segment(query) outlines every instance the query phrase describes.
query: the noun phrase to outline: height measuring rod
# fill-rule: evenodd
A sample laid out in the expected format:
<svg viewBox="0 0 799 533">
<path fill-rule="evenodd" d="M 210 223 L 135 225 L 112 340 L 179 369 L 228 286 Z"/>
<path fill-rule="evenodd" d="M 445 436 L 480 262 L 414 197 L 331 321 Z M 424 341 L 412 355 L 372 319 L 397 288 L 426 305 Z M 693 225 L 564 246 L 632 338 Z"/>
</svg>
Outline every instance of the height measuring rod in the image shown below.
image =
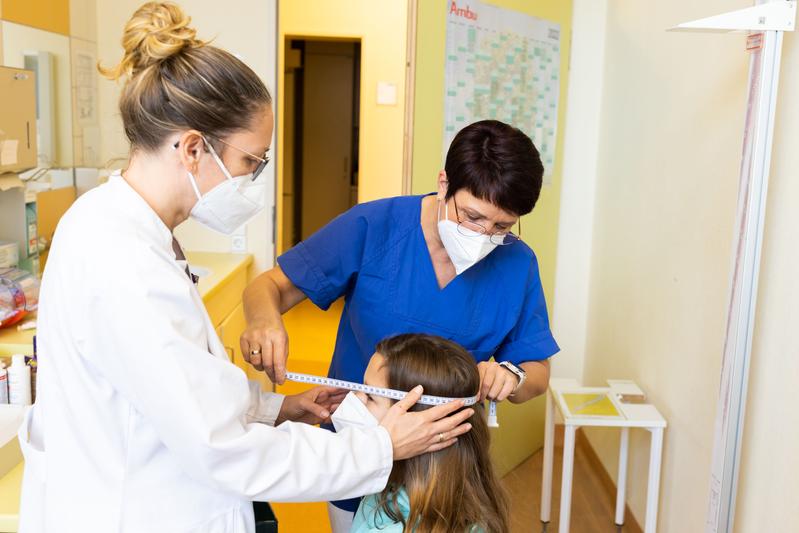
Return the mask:
<svg viewBox="0 0 799 533">
<path fill-rule="evenodd" d="M 796 0 L 758 1 L 753 7 L 682 24 L 672 29 L 678 31 L 729 32 L 749 32 L 746 48 L 750 55 L 747 103 L 740 174 L 733 261 L 717 415 L 715 427 L 706 533 L 732 533 L 738 480 L 750 358 L 751 354 L 770 162 L 783 33 L 795 30 Z"/>
</svg>

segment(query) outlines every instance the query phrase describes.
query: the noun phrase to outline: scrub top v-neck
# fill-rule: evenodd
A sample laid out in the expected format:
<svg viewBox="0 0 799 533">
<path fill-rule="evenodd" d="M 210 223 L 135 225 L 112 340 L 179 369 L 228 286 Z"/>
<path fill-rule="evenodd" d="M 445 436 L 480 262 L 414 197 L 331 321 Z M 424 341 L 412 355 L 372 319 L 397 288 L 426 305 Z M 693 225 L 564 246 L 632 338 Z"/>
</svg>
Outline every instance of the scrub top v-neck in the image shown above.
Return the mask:
<svg viewBox="0 0 799 533">
<path fill-rule="evenodd" d="M 345 301 L 329 373 L 330 377 L 359 382 L 378 342 L 384 338 L 403 333 L 422 333 L 438 335 L 462 344 L 478 362 L 490 359 L 515 363 L 545 359 L 560 351 L 551 333 L 536 257 L 524 242 L 498 247 L 484 259 L 456 277 L 443 288 L 439 287 L 421 225 L 422 196 L 402 196 L 357 205 L 278 258 L 278 263 L 286 275 L 315 305 L 325 310 L 342 295 Z"/>
</svg>

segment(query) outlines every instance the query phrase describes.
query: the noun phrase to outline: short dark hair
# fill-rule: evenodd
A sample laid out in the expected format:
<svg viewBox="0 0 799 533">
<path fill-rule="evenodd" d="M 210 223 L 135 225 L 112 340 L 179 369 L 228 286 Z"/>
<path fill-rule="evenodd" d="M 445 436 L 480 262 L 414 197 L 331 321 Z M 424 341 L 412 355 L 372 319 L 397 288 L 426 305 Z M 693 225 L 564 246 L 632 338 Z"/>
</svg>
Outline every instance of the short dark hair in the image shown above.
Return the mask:
<svg viewBox="0 0 799 533">
<path fill-rule="evenodd" d="M 454 138 L 447 153 L 445 168 L 449 185 L 446 199 L 450 198 L 459 190 L 464 189 L 474 195 L 518 216 L 526 214 L 532 211 L 540 195 L 544 168 L 538 151 L 529 137 L 519 129 L 496 120 L 484 120 L 467 125 Z"/>
</svg>

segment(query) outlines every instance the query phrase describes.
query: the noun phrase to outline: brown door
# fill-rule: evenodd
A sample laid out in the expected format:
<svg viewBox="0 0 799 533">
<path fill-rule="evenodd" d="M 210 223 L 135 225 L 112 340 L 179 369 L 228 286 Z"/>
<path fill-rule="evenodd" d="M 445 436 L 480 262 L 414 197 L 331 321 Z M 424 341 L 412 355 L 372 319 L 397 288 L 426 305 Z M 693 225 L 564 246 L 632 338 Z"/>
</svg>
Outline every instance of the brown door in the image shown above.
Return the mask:
<svg viewBox="0 0 799 533">
<path fill-rule="evenodd" d="M 352 200 L 353 110 L 355 51 L 355 43 L 307 41 L 303 63 L 304 79 L 303 99 L 301 237 L 305 239 L 332 219 L 352 206 Z"/>
</svg>

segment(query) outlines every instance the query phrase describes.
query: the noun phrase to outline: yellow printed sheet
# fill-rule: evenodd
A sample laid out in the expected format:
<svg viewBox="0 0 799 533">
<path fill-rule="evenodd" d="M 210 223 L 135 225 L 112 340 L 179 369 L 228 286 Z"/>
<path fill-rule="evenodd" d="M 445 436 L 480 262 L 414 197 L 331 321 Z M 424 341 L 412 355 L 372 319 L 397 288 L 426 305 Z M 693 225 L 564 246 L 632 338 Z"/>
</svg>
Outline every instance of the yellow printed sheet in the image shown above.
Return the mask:
<svg viewBox="0 0 799 533">
<path fill-rule="evenodd" d="M 614 417 L 620 417 L 621 415 L 606 393 L 563 393 L 563 398 L 569 410 L 573 416 L 591 416 Z"/>
</svg>

